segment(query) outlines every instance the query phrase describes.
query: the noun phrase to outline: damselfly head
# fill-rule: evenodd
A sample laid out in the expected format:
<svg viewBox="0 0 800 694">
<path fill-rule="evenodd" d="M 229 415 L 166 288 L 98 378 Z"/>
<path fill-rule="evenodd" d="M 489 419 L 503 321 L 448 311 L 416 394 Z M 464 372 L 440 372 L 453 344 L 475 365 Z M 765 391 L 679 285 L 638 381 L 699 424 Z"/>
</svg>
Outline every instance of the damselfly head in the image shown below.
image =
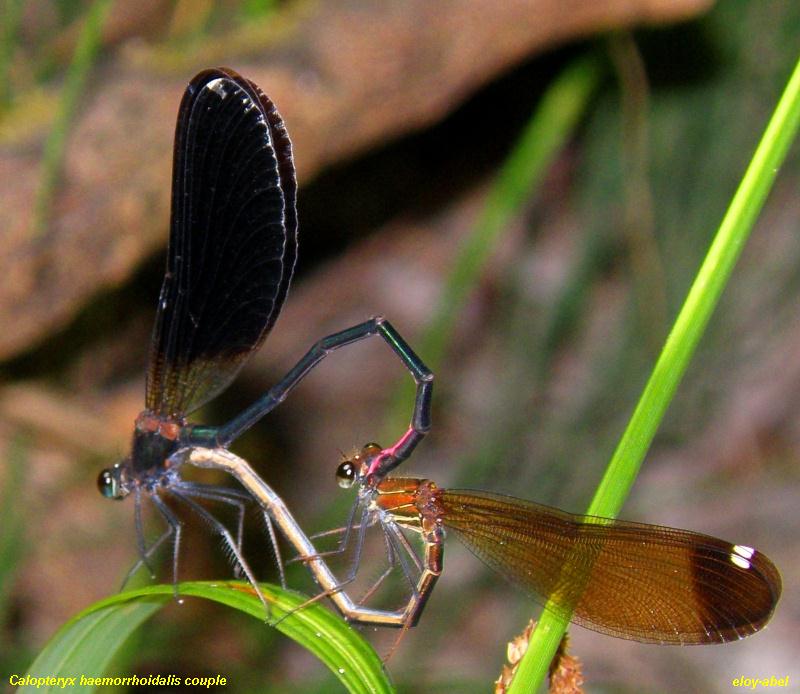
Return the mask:
<svg viewBox="0 0 800 694">
<path fill-rule="evenodd" d="M 347 489 L 364 480 L 370 465 L 374 457 L 382 453 L 383 449 L 378 443 L 368 443 L 359 451 L 344 461 L 337 467 L 336 474 L 337 482 L 340 487 Z"/>
</svg>

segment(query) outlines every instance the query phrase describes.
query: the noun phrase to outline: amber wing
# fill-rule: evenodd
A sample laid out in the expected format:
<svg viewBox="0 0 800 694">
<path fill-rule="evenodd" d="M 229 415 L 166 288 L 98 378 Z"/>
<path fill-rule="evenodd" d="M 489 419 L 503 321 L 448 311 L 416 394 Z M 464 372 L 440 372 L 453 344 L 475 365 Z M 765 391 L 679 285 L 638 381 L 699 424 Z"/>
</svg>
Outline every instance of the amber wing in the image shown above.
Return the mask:
<svg viewBox="0 0 800 694">
<path fill-rule="evenodd" d="M 534 596 L 542 604 L 549 600 L 549 608 L 588 628 L 617 637 L 658 644 L 701 644 L 725 642 L 742 638 L 760 629 L 770 618 L 781 592 L 781 577 L 768 557 L 746 546 L 735 545 L 709 536 L 667 527 L 574 515 L 530 502 L 483 492 L 452 490 L 442 492 L 443 522 L 482 560 Z"/>
</svg>

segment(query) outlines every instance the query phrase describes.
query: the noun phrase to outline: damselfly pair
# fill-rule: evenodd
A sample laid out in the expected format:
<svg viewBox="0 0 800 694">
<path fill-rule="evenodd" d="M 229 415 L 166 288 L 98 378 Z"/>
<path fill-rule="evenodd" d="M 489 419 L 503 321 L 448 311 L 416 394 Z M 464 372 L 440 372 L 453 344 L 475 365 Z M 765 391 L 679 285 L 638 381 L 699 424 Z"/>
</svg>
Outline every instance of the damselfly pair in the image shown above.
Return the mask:
<svg viewBox="0 0 800 694">
<path fill-rule="evenodd" d="M 430 429 L 432 374 L 392 326 L 378 317 L 319 340 L 272 389 L 227 424 L 216 427 L 189 424 L 186 417 L 229 385 L 249 355 L 257 350 L 274 324 L 288 292 L 297 256 L 296 181 L 290 140 L 276 108 L 257 86 L 228 68 L 202 71 L 190 82 L 179 108 L 175 140 L 171 228 L 167 264 L 152 341 L 144 410 L 136 420 L 131 456 L 99 475 L 100 491 L 115 500 L 133 494 L 140 561 L 133 567 L 148 566 L 155 551 L 170 540 L 173 547 L 173 581 L 176 586 L 183 522 L 163 496 L 201 516 L 223 539 L 237 567 L 267 605 L 242 551 L 242 526 L 246 502 L 258 501 L 267 519 L 271 542 L 277 552 L 276 526 L 342 614 L 352 621 L 406 627 L 415 625 L 442 571 L 445 533 L 451 530 L 480 558 L 554 610 L 589 628 L 618 637 L 665 644 L 719 643 L 741 638 L 757 631 L 769 620 L 781 592 L 781 578 L 769 558 L 751 548 L 692 532 L 651 525 L 574 515 L 522 500 L 484 492 L 441 489 L 428 480 L 388 476 L 411 453 Z M 252 425 L 282 402 L 307 373 L 334 350 L 372 336 L 382 337 L 413 377 L 417 387 L 411 423 L 404 435 L 390 448 L 370 444 L 336 470 L 341 486 L 357 488 L 357 501 L 342 543 L 354 543 L 356 559 L 348 576 L 337 577 L 277 494 L 229 446 Z M 399 566 L 411 586 L 409 602 L 397 610 L 376 609 L 349 595 L 348 584 L 356 575 L 366 528 L 377 525 L 383 530 L 391 566 Z M 183 464 L 223 469 L 241 482 L 244 490 L 189 482 L 182 477 Z M 163 534 L 148 546 L 143 537 L 142 500 L 149 499 L 166 522 Z M 238 527 L 234 534 L 203 506 L 207 500 L 228 504 L 237 511 Z"/>
</svg>

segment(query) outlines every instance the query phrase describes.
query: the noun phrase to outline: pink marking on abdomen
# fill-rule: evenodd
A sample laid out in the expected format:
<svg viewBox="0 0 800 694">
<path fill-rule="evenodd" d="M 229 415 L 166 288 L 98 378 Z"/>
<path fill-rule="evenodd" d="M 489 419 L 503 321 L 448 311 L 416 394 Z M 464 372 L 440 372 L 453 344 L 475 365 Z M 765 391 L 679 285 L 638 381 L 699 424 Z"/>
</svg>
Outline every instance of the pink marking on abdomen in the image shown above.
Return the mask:
<svg viewBox="0 0 800 694">
<path fill-rule="evenodd" d="M 373 474 L 378 468 L 383 461 L 389 458 L 395 458 L 397 450 L 406 444 L 410 438 L 416 435 L 416 432 L 413 427 L 409 427 L 405 434 L 392 446 L 384 449 L 376 456 L 372 460 L 368 469 L 367 474 Z"/>
</svg>

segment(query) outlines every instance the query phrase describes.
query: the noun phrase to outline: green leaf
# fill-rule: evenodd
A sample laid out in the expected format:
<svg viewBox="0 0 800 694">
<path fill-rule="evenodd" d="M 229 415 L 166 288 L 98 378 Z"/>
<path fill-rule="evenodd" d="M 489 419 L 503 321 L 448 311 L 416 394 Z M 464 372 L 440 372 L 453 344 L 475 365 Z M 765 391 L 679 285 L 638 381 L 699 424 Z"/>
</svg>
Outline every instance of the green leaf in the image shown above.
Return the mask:
<svg viewBox="0 0 800 694">
<path fill-rule="evenodd" d="M 798 62 L 737 191 L 734 196 L 680 311 L 635 410 L 611 460 L 587 513 L 591 515 L 611 518 L 617 515 L 636 477 L 649 447 L 714 310 L 800 125 L 800 62 Z M 535 691 L 544 680 L 550 663 L 570 621 L 548 610 L 543 613 L 529 644 L 528 650 L 509 689 L 510 694 Z"/>
<path fill-rule="evenodd" d="M 31 665 L 25 679 L 27 683 L 19 688 L 19 692 L 38 692 L 63 691 L 65 678 L 76 677 L 76 684 L 69 687 L 70 691 L 94 691 L 95 687 L 87 684 L 81 685 L 81 677 L 96 677 L 102 674 L 117 650 L 137 627 L 157 611 L 167 601 L 169 597 L 153 597 L 146 600 L 120 600 L 115 603 L 101 602 L 81 613 L 62 627 Z M 46 679 L 46 685 L 40 687 L 40 683 Z"/>
<path fill-rule="evenodd" d="M 96 684 L 81 684 L 81 676 L 98 677 L 103 675 L 112 658 L 135 629 L 174 597 L 171 585 L 155 585 L 119 594 L 96 603 L 73 618 L 62 627 L 35 660 L 28 672 L 29 677 L 77 677 L 76 683 L 69 691 L 95 691 Z M 325 664 L 351 693 L 394 692 L 380 659 L 369 643 L 343 620 L 318 603 L 313 603 L 298 610 L 309 598 L 273 586 L 261 584 L 261 590 L 271 609 L 269 623 L 315 655 Z M 264 607 L 249 584 L 233 582 L 193 582 L 180 584 L 178 588 L 181 597 L 201 597 L 242 611 L 260 620 L 265 620 Z M 19 692 L 35 692 L 63 691 L 57 681 L 38 687 L 35 680 L 30 684 L 20 687 Z"/>
</svg>

